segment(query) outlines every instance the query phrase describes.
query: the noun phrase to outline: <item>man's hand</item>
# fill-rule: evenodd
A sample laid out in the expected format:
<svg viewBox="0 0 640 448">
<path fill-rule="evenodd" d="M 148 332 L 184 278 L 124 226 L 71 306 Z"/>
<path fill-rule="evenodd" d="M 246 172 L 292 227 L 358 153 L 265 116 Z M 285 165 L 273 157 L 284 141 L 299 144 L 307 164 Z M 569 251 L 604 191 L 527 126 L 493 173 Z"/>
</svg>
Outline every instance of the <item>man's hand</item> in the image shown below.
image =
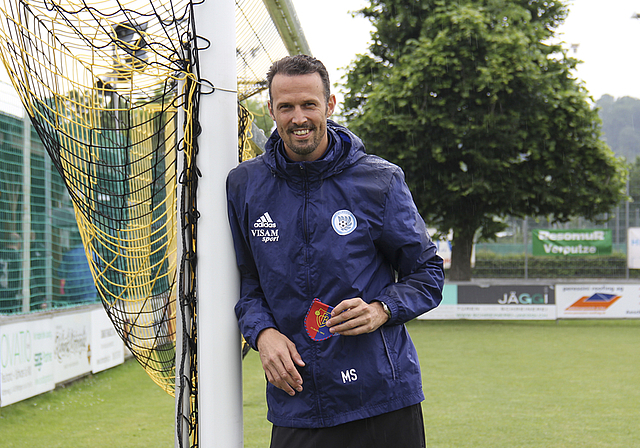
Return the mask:
<svg viewBox="0 0 640 448">
<path fill-rule="evenodd" d="M 270 383 L 292 396 L 303 390 L 302 385 L 302 378 L 295 366 L 305 367 L 305 365 L 293 342 L 277 330 L 273 328 L 268 328 L 261 331 L 256 342 L 263 368 Z"/>
<path fill-rule="evenodd" d="M 343 301 L 334 308 L 329 319 L 326 324 L 330 328 L 330 332 L 346 336 L 358 335 L 373 332 L 385 323 L 389 319 L 380 302 L 375 301 L 369 304 L 359 298 L 348 299 Z"/>
</svg>

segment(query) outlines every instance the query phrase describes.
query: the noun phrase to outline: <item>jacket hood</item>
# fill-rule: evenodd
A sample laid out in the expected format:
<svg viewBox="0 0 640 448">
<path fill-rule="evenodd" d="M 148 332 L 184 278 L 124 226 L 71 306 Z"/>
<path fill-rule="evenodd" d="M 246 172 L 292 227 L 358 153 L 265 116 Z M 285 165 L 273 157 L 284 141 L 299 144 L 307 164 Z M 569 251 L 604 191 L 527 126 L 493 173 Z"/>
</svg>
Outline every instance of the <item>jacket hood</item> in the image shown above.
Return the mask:
<svg viewBox="0 0 640 448">
<path fill-rule="evenodd" d="M 315 161 L 309 162 L 293 162 L 285 154 L 284 143 L 277 130 L 273 131 L 265 146 L 265 152 L 263 156 L 263 160 L 273 174 L 282 177 L 293 178 L 301 176 L 300 169 L 301 165 L 305 167 L 306 174 L 310 179 L 321 180 L 336 174 L 355 163 L 366 155 L 363 141 L 345 127 L 327 119 L 327 131 L 329 138 L 329 145 L 323 157 Z"/>
</svg>

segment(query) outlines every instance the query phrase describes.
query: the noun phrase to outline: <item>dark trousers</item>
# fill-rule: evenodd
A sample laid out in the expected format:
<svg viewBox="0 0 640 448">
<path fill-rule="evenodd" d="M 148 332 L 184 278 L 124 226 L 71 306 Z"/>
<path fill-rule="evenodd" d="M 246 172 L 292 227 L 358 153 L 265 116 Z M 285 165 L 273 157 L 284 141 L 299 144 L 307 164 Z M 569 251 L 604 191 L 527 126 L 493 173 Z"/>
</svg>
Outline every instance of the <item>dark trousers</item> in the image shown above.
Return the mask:
<svg viewBox="0 0 640 448">
<path fill-rule="evenodd" d="M 421 405 L 417 404 L 392 412 L 327 428 L 305 429 L 273 426 L 270 448 L 425 448 L 426 444 L 424 426 Z"/>
</svg>

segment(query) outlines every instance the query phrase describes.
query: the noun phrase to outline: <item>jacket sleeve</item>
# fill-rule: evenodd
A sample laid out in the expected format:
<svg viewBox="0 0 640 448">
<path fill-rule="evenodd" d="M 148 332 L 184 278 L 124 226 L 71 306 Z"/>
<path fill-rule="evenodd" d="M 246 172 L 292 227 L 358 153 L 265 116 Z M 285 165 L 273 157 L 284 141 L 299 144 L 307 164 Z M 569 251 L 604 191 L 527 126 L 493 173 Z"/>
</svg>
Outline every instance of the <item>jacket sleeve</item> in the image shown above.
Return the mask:
<svg viewBox="0 0 640 448">
<path fill-rule="evenodd" d="M 438 306 L 442 299 L 442 291 L 444 283 L 444 274 L 443 261 L 436 253 L 436 247 L 429 236 L 424 222 L 417 209 L 403 175 L 399 167 L 394 174 L 386 194 L 383 227 L 379 244 L 380 249 L 391 263 L 397 274 L 397 281 L 384 289 L 376 300 L 384 302 L 391 310 L 391 317 L 386 325 L 403 324 Z"/>
<path fill-rule="evenodd" d="M 239 189 L 244 188 L 241 183 L 230 181 L 231 175 L 227 178 L 227 202 L 229 222 L 232 234 L 237 263 L 240 273 L 241 282 L 239 299 L 235 306 L 235 311 L 238 321 L 240 330 L 248 344 L 257 351 L 256 343 L 258 334 L 264 329 L 272 327 L 277 328 L 276 324 L 261 287 L 258 272 L 249 243 L 247 232 L 248 227 L 246 222 L 248 218 L 245 209 L 242 205 L 244 201 L 238 198 Z"/>
</svg>

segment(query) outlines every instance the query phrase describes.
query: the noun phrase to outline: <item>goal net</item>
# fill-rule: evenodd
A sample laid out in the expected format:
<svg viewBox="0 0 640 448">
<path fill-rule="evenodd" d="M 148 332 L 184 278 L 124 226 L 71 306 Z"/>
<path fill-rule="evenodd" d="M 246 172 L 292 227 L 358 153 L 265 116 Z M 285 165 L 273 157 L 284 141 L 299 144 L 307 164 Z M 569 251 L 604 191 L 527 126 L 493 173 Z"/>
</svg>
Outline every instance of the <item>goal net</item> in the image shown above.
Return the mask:
<svg viewBox="0 0 640 448">
<path fill-rule="evenodd" d="M 19 97 L 53 164 L 61 176 L 71 197 L 85 252 L 104 308 L 127 347 L 156 383 L 170 394 L 175 394 L 176 306 L 188 307 L 195 320 L 195 293 L 188 288 L 194 283 L 188 266 L 196 257 L 195 233 L 189 220 L 198 213 L 187 204 L 178 211 L 178 196 L 187 196 L 197 180 L 198 99 L 209 87 L 199 70 L 198 53 L 212 43 L 198 36 L 198 18 L 194 17 L 194 2 L 187 0 L 128 0 L 110 1 L 88 0 L 0 0 L 0 57 Z M 236 18 L 238 100 L 244 100 L 266 88 L 265 73 L 272 62 L 292 51 L 272 15 L 279 2 L 255 0 L 235 0 Z M 239 158 L 249 158 L 256 153 L 248 143 L 252 133 L 251 113 L 239 106 Z M 195 321 L 185 325 L 185 334 L 193 346 L 197 341 Z M 189 375 L 191 401 L 197 390 L 197 377 L 193 370 Z M 183 157 L 183 171 L 177 172 L 177 157 Z M 178 231 L 183 233 L 184 247 L 178 248 Z"/>
</svg>

